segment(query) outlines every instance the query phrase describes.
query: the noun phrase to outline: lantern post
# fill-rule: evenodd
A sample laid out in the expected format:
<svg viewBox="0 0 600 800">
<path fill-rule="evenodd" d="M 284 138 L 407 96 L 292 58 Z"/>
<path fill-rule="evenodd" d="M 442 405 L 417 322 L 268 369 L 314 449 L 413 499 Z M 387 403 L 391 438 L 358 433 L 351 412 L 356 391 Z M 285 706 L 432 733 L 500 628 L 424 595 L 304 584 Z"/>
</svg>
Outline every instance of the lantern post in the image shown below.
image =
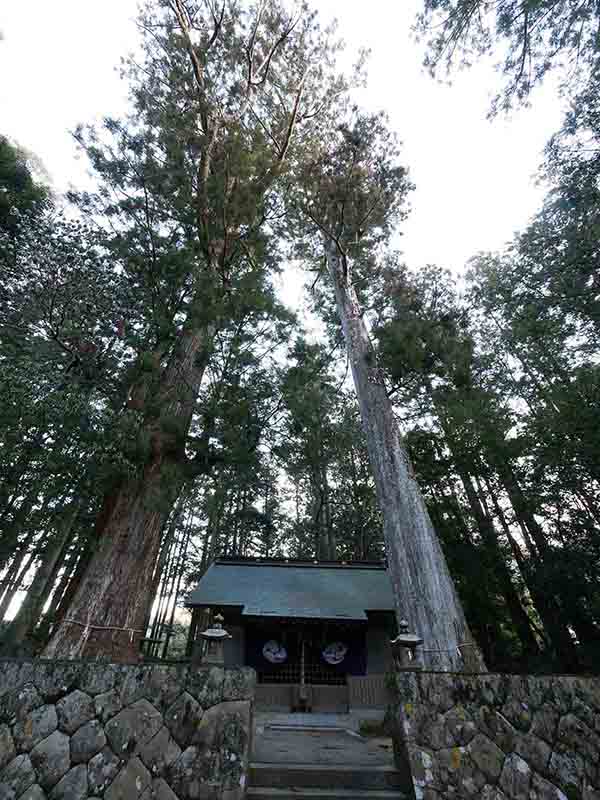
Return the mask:
<svg viewBox="0 0 600 800">
<path fill-rule="evenodd" d="M 223 628 L 224 617 L 218 613 L 213 620 L 212 626 L 200 633 L 201 639 L 206 643 L 204 652 L 201 663 L 206 665 L 217 666 L 224 666 L 224 641 L 233 637 Z"/>
</svg>

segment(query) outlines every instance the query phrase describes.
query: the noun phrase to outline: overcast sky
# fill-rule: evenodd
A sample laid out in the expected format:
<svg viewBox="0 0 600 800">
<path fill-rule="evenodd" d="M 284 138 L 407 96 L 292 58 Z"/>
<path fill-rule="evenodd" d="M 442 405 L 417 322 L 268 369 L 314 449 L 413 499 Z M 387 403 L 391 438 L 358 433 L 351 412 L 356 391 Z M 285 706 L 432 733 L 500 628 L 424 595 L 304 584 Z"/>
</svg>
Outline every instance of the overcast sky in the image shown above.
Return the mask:
<svg viewBox="0 0 600 800">
<path fill-rule="evenodd" d="M 413 213 L 403 227 L 402 247 L 411 266 L 435 262 L 460 272 L 466 260 L 478 250 L 500 248 L 515 230 L 524 225 L 539 203 L 542 190 L 534 185 L 533 175 L 545 141 L 560 123 L 560 106 L 551 86 L 534 95 L 533 109 L 520 111 L 510 119 L 485 120 L 490 95 L 497 78 L 489 65 L 476 65 L 471 71 L 458 76 L 451 87 L 437 84 L 421 70 L 421 49 L 411 38 L 410 27 L 420 3 L 416 0 L 319 0 L 318 6 L 324 17 L 338 16 L 341 32 L 352 50 L 362 45 L 372 48 L 369 87 L 360 100 L 374 108 L 385 108 L 404 143 L 405 160 L 417 189 L 412 198 Z M 0 6 L 0 26 L 5 38 L 0 44 L 0 132 L 9 135 L 41 157 L 58 189 L 80 182 L 85 171 L 84 160 L 78 160 L 69 133 L 78 122 L 88 122 L 107 114 L 116 114 L 125 107 L 125 88 L 114 69 L 120 58 L 133 48 L 137 33 L 133 22 L 137 0 L 51 0 L 4 0 Z"/>
</svg>

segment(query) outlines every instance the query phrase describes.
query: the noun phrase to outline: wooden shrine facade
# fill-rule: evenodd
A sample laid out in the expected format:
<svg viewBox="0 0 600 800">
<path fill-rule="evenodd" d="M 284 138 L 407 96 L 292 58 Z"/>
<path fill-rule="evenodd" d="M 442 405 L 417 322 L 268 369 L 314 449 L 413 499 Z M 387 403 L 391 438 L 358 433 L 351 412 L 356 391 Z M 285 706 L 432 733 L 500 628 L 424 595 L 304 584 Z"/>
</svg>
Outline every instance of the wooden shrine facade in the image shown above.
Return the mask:
<svg viewBox="0 0 600 800">
<path fill-rule="evenodd" d="M 338 709 L 349 701 L 353 686 L 356 697 L 364 696 L 366 705 L 383 703 L 384 684 L 384 677 L 391 667 L 390 639 L 396 634 L 391 584 L 384 564 L 371 562 L 312 562 L 288 559 L 283 560 L 220 558 L 211 565 L 185 604 L 193 611 L 188 649 L 191 654 L 200 647 L 199 634 L 207 625 L 210 617 L 218 612 L 224 617 L 224 626 L 232 638 L 225 642 L 225 666 L 246 665 L 256 669 L 259 683 L 258 695 L 267 707 L 296 707 L 299 687 L 311 687 L 299 693 L 312 699 L 308 704 L 324 710 L 329 704 Z"/>
</svg>

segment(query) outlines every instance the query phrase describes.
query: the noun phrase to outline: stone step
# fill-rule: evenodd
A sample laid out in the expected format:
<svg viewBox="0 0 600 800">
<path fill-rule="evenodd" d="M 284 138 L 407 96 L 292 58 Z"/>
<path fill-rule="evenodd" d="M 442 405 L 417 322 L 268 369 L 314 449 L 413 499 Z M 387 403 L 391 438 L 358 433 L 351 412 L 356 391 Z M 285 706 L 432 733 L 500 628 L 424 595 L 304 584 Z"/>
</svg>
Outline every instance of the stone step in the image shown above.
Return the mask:
<svg viewBox="0 0 600 800">
<path fill-rule="evenodd" d="M 323 788 L 290 787 L 282 788 L 250 786 L 247 791 L 247 799 L 252 800 L 408 800 L 409 795 L 394 789 L 384 790 L 332 788 L 327 789 Z"/>
<path fill-rule="evenodd" d="M 337 789 L 382 791 L 391 789 L 398 790 L 407 788 L 407 777 L 391 766 L 354 766 L 331 764 L 282 764 L 251 762 L 249 780 L 250 787 L 288 789 L 292 787 L 306 789 Z"/>
</svg>

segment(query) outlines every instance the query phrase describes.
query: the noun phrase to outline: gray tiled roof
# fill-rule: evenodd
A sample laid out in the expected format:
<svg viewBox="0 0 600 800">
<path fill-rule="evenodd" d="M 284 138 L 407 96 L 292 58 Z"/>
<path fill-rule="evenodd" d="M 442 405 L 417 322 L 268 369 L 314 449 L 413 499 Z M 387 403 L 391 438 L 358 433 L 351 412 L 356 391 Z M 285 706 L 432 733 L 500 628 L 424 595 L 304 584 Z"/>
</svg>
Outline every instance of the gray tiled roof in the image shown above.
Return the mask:
<svg viewBox="0 0 600 800">
<path fill-rule="evenodd" d="M 391 583 L 386 569 L 374 566 L 316 566 L 309 564 L 284 564 L 216 561 L 212 564 L 185 603 L 192 606 L 242 606 L 244 615 L 336 619 L 365 620 L 367 611 L 392 611 L 394 607 Z"/>
</svg>

